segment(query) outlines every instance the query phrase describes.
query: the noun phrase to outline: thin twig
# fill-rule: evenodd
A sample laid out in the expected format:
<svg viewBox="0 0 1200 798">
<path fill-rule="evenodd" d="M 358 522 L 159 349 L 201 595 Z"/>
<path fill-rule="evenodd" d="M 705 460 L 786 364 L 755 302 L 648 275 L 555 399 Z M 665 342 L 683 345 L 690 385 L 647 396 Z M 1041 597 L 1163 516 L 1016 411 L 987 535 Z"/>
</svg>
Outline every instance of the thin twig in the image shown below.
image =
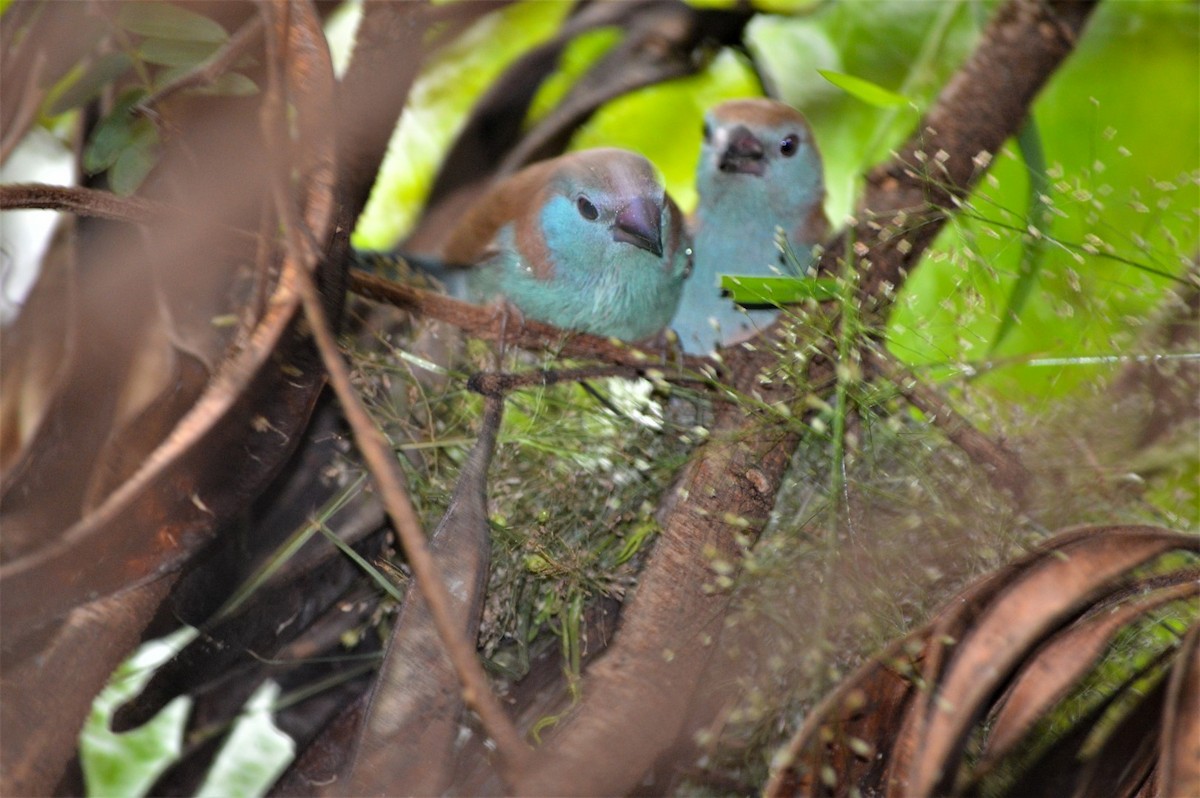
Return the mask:
<svg viewBox="0 0 1200 798">
<path fill-rule="evenodd" d="M 650 377 L 649 369 L 616 364 L 560 370 L 555 369 L 537 370 L 519 373 L 490 372 L 474 374 L 468 379 L 467 389 L 485 396 L 502 395 L 526 387 L 543 387 L 570 382 L 580 382 L 590 379 L 612 377 L 631 379 Z M 707 378 L 684 375 L 671 381 L 711 384 Z"/>
<path fill-rule="evenodd" d="M 520 772 L 531 753 L 490 690 L 486 676 L 476 657 L 475 648 L 456 627 L 450 613 L 449 598 L 439 570 L 430 553 L 417 515 L 405 490 L 401 473 L 388 443 L 359 400 L 327 319 L 316 287 L 307 271 L 297 267 L 297 283 L 311 329 L 334 390 L 353 433 L 357 447 L 364 456 L 377 489 L 397 532 L 419 587 L 428 602 L 437 629 L 464 687 L 464 700 L 476 711 L 489 735 L 495 741 L 508 770 Z"/>
<path fill-rule="evenodd" d="M 0 210 L 20 210 L 39 209 L 61 211 L 81 216 L 100 218 L 133 224 L 149 224 L 169 217 L 178 219 L 187 218 L 190 213 L 185 209 L 164 203 L 131 196 L 123 197 L 107 191 L 75 186 L 61 186 L 38 183 L 22 183 L 16 184 L 0 185 Z M 258 239 L 256 233 L 226 224 L 220 224 L 217 229 L 234 237 L 245 239 Z"/>
<path fill-rule="evenodd" d="M 59 186 L 38 183 L 0 185 L 0 210 L 43 209 L 63 211 L 82 216 L 89 216 L 133 223 L 145 223 L 169 212 L 168 206 L 133 197 L 121 197 L 110 192 L 82 187 Z"/>
<path fill-rule="evenodd" d="M 512 324 L 505 326 L 503 316 L 490 307 L 475 305 L 454 299 L 442 294 L 387 280 L 356 270 L 350 270 L 350 290 L 364 297 L 387 303 L 420 316 L 448 322 L 474 337 L 496 341 L 504 339 L 505 344 L 531 350 L 553 349 L 563 355 L 592 358 L 633 369 L 640 376 L 652 368 L 664 370 L 681 375 L 687 371 L 694 372 L 691 382 L 717 378 L 719 365 L 711 359 L 689 355 L 673 356 L 670 361 L 664 362 L 664 353 L 649 351 L 620 341 L 582 333 L 570 333 L 554 326 L 527 319 L 514 330 Z"/>
</svg>

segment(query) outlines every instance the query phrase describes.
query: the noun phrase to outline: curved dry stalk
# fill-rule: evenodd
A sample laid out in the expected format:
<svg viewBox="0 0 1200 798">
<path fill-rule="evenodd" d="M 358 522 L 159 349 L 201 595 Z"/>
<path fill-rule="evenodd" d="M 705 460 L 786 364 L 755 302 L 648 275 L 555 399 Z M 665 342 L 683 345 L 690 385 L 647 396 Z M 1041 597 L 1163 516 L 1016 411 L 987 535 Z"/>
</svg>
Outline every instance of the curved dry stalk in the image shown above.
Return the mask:
<svg viewBox="0 0 1200 798">
<path fill-rule="evenodd" d="M 273 185 L 276 205 L 286 224 L 288 258 L 296 265 L 289 272 L 294 275 L 311 331 L 335 392 L 387 512 L 394 525 L 439 634 L 463 686 L 465 702 L 475 710 L 501 753 L 504 773 L 510 778 L 520 772 L 530 753 L 489 688 L 487 678 L 477 658 L 473 642 L 467 640 L 454 617 L 451 601 L 439 568 L 432 555 L 390 445 L 363 406 L 351 382 L 349 370 L 340 353 L 320 295 L 310 274 L 320 258 L 317 249 L 301 234 L 306 229 L 291 200 L 290 169 L 275 168 Z M 263 11 L 270 15 L 267 31 L 269 86 L 262 116 L 269 135 L 276 141 L 286 141 L 287 124 L 284 82 L 289 78 L 281 75 L 275 51 L 294 45 L 290 37 L 296 27 L 288 25 L 290 14 L 305 12 L 285 0 L 276 0 Z M 311 36 L 319 36 L 319 26 Z"/>
<path fill-rule="evenodd" d="M 450 608 L 450 599 L 438 567 L 429 549 L 418 518 L 404 487 L 403 478 L 389 444 L 361 403 L 331 329 L 315 285 L 306 272 L 298 276 L 298 288 L 318 348 L 359 449 L 363 455 L 386 510 L 394 525 L 414 574 L 418 587 L 424 595 L 442 640 L 464 687 L 464 700 L 475 710 L 488 733 L 495 741 L 510 776 L 520 773 L 532 752 L 522 740 L 488 686 L 487 677 L 477 659 L 474 645 L 458 627 Z"/>
</svg>

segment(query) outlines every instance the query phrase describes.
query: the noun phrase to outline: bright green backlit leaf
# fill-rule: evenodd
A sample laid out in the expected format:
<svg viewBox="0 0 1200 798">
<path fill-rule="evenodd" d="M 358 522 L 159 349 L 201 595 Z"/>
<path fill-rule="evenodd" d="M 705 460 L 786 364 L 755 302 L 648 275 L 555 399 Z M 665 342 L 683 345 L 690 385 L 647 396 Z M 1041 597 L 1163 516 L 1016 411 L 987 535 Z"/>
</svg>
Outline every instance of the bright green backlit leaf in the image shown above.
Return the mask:
<svg viewBox="0 0 1200 798">
<path fill-rule="evenodd" d="M 720 275 L 720 286 L 736 303 L 743 305 L 778 305 L 795 304 L 809 300 L 825 301 L 837 298 L 840 291 L 838 281 L 830 278 L 758 277 L 732 275 Z"/>
<path fill-rule="evenodd" d="M 249 700 L 197 793 L 198 798 L 224 798 L 228 796 L 246 796 L 263 795 L 294 756 L 295 743 L 274 724 L 272 717 L 273 706 L 278 702 L 280 690 L 278 684 L 268 681 L 259 687 Z"/>
<path fill-rule="evenodd" d="M 852 96 L 870 105 L 882 108 L 886 108 L 907 105 L 910 101 L 905 97 L 864 79 L 829 70 L 817 70 L 821 75 L 832 84 L 842 89 Z"/>
<path fill-rule="evenodd" d="M 80 761 L 88 796 L 144 796 L 161 773 L 178 759 L 183 747 L 183 734 L 191 704 L 190 698 L 180 695 L 144 725 L 118 735 L 110 730 L 110 718 L 116 708 L 138 694 L 153 675 L 155 669 L 194 639 L 197 633 L 194 629 L 184 628 L 165 638 L 148 642 L 117 669 L 109 683 L 96 699 L 80 735 Z"/>
<path fill-rule="evenodd" d="M 134 2 L 121 4 L 118 14 L 118 24 L 126 30 L 147 37 L 197 42 L 221 43 L 228 40 L 228 34 L 218 23 L 198 13 L 167 3 Z"/>
<path fill-rule="evenodd" d="M 360 218 L 353 238 L 355 247 L 385 249 L 393 247 L 415 220 L 431 186 L 437 166 L 457 134 L 474 102 L 486 91 L 504 68 L 526 51 L 554 34 L 570 5 L 530 0 L 496 8 L 432 58 L 414 85 L 366 210 Z"/>
</svg>

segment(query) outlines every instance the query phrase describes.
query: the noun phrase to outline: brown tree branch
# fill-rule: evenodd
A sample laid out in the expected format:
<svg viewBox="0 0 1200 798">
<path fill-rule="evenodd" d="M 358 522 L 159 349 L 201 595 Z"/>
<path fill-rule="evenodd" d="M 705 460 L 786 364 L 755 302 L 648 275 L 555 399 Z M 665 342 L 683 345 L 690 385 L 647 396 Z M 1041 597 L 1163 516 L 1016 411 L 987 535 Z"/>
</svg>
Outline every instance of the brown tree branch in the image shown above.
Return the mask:
<svg viewBox="0 0 1200 798">
<path fill-rule="evenodd" d="M 1132 396 L 1148 404 L 1148 413 L 1140 420 L 1141 426 L 1137 442 L 1139 448 L 1149 447 L 1176 424 L 1200 417 L 1200 364 L 1166 358 L 1137 360 L 1125 368 L 1113 386 L 1115 396 Z M 1196 352 L 1200 347 L 1200 256 L 1196 256 L 1184 276 L 1185 284 L 1168 295 L 1156 323 L 1146 341 L 1156 355 L 1183 352 Z"/>
<path fill-rule="evenodd" d="M 136 197 L 122 197 L 105 191 L 81 187 L 59 186 L 35 183 L 0 185 L 0 210 L 41 209 L 63 211 L 82 216 L 88 216 L 133 223 L 146 223 L 167 212 L 166 206 Z"/>
<path fill-rule="evenodd" d="M 868 177 L 860 221 L 851 240 L 867 251 L 856 251 L 865 272 L 859 291 L 868 307 L 885 312 L 893 295 L 957 206 L 983 174 L 1003 143 L 1021 128 L 1036 95 L 1074 45 L 1095 4 L 1090 0 L 1011 0 L 998 9 L 977 49 L 948 84 L 894 159 L 873 169 Z M 822 260 L 822 271 L 844 256 L 845 238 L 832 254 L 835 260 Z"/>
<path fill-rule="evenodd" d="M 480 306 L 454 299 L 443 294 L 388 280 L 353 269 L 349 279 L 351 290 L 360 295 L 413 313 L 422 318 L 434 319 L 452 324 L 471 336 L 534 351 L 552 350 L 566 356 L 595 359 L 630 368 L 634 376 L 643 376 L 651 369 L 667 370 L 668 364 L 676 366 L 671 371 L 681 376 L 693 371 L 692 379 L 701 380 L 717 374 L 718 365 L 711 359 L 680 354 L 667 363 L 661 351 L 657 353 L 617 341 L 583 333 L 572 333 L 551 325 L 527 319 L 515 325 L 493 306 Z"/>
</svg>

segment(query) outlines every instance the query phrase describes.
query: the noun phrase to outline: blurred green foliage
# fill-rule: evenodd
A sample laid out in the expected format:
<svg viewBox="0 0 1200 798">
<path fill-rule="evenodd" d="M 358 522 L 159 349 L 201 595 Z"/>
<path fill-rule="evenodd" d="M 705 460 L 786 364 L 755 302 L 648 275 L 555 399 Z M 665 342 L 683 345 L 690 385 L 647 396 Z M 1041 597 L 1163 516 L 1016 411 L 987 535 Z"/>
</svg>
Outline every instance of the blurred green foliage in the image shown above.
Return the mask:
<svg viewBox="0 0 1200 798">
<path fill-rule="evenodd" d="M 482 19 L 434 57 L 415 82 L 369 202 L 358 223 L 353 240 L 356 247 L 381 250 L 395 245 L 414 223 L 430 189 L 437 168 L 475 103 L 507 65 L 532 47 L 551 37 L 570 7 L 567 3 L 526 1 L 504 7 Z"/>
<path fill-rule="evenodd" d="M 1042 402 L 1115 373 L 1120 366 L 1068 361 L 1090 355 L 1133 355 L 1145 322 L 1195 254 L 1198 241 L 1200 142 L 1200 10 L 1194 3 L 1102 3 L 1077 49 L 1033 106 L 1045 159 L 1050 222 L 1041 233 L 1050 240 L 1038 280 L 1011 333 L 995 354 L 1006 361 L 986 378 L 1000 394 Z M 1028 243 L 1028 167 L 1010 146 L 997 158 L 988 177 L 910 279 L 893 314 L 890 340 L 895 351 L 913 363 L 945 364 L 970 363 L 981 369 L 1002 309 L 1017 280 L 1019 262 Z M 1068 362 L 1052 366 L 1023 365 L 1021 361 L 1040 356 L 1064 357 Z"/>
<path fill-rule="evenodd" d="M 231 39 L 220 24 L 195 11 L 169 2 L 151 3 L 128 3 L 117 6 L 111 29 L 113 51 L 97 57 L 90 53 L 49 89 L 40 109 L 43 124 L 50 129 L 62 126 L 70 129 L 80 116 L 78 111 L 117 86 L 125 86 L 94 129 L 83 151 L 82 166 L 90 176 L 106 172 L 108 187 L 118 195 L 133 195 L 157 164 L 159 156 L 161 121 L 147 108 L 140 107 L 154 94 L 194 71 L 217 54 Z M 210 83 L 185 89 L 188 93 L 218 96 L 245 96 L 257 93 L 258 87 L 248 76 L 229 70 Z M 234 66 L 244 66 L 245 57 Z"/>
</svg>

